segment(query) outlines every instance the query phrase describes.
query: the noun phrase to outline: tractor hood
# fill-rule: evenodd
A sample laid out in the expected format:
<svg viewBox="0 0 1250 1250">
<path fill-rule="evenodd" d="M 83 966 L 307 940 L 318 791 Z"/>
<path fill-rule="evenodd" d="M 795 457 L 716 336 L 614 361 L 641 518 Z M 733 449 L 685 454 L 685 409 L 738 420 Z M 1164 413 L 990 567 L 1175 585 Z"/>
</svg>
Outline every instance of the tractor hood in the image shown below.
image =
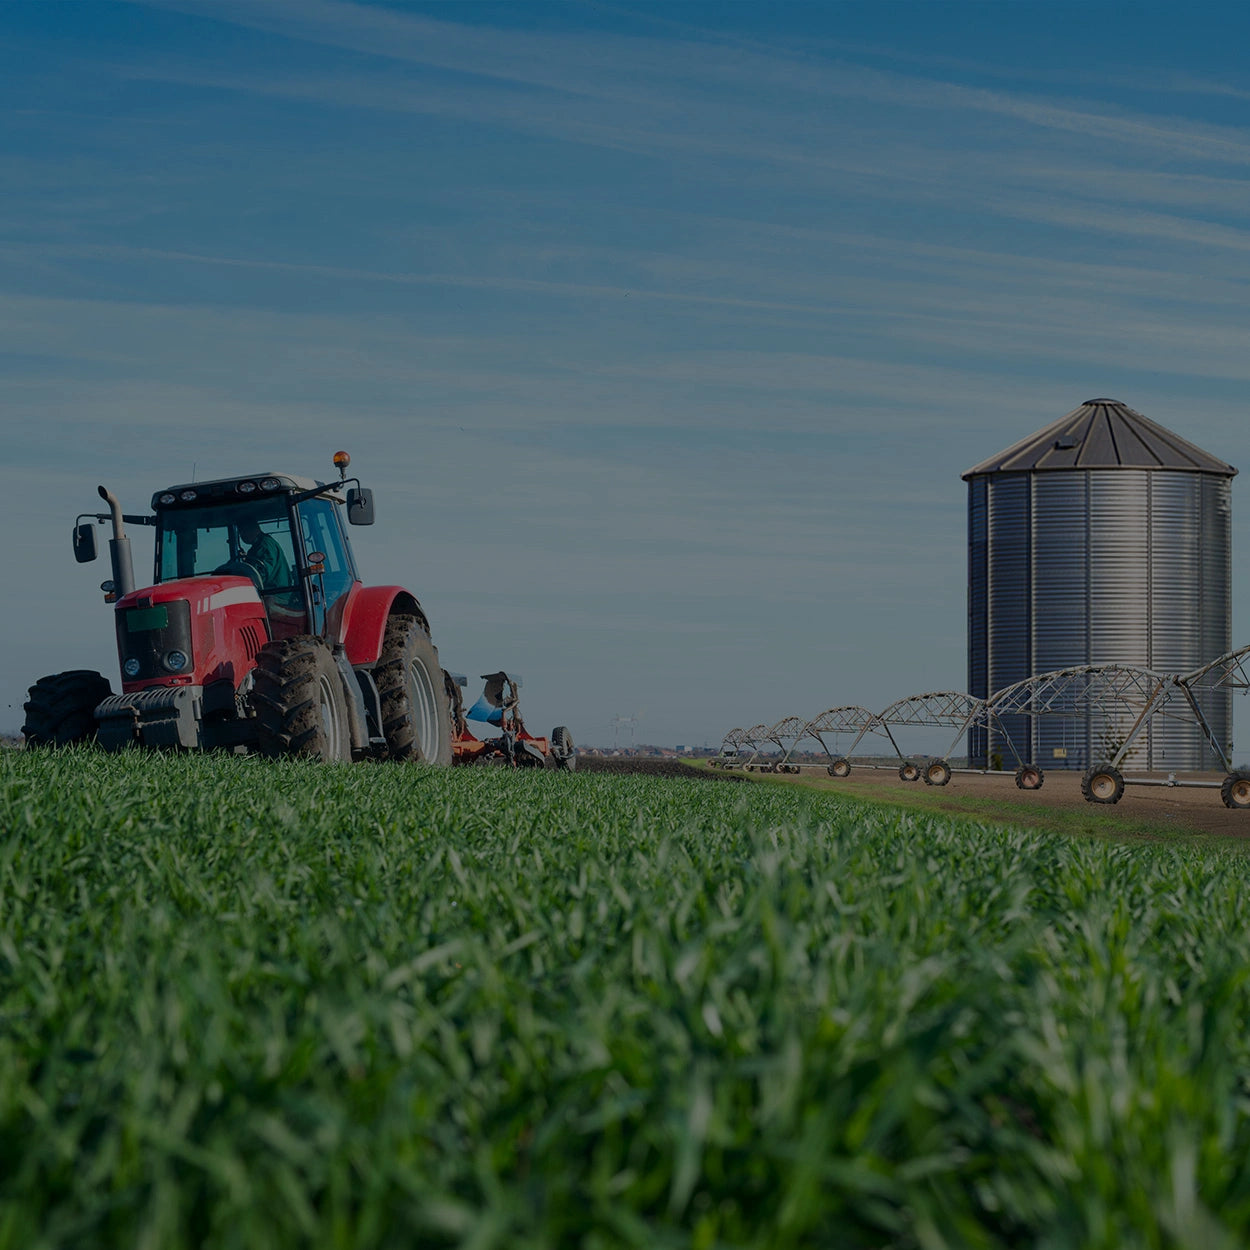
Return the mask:
<svg viewBox="0 0 1250 1250">
<path fill-rule="evenodd" d="M 250 578 L 231 575 L 210 575 L 165 582 L 129 593 L 116 602 L 115 614 L 123 690 L 129 692 L 156 685 L 201 685 L 228 680 L 235 689 L 253 668 L 256 654 L 270 637 L 266 611 Z"/>
</svg>

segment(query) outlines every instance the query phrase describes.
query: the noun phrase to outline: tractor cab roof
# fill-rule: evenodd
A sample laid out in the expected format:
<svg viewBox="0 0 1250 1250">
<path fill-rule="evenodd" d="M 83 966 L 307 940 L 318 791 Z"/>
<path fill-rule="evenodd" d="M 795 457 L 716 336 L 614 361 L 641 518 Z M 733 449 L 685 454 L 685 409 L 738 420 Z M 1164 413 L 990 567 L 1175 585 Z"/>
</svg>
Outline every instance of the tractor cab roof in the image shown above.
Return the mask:
<svg viewBox="0 0 1250 1250">
<path fill-rule="evenodd" d="M 151 505 L 153 509 L 241 501 L 269 495 L 310 490 L 320 486 L 327 486 L 327 495 L 334 487 L 318 480 L 287 474 L 266 472 L 256 474 L 179 484 L 153 494 Z"/>
</svg>

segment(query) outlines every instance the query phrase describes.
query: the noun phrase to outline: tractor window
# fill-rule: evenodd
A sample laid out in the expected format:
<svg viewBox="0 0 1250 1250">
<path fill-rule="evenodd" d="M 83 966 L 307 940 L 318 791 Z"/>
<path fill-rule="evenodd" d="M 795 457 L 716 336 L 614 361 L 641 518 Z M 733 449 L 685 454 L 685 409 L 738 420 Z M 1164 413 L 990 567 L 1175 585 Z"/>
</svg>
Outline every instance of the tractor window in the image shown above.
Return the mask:
<svg viewBox="0 0 1250 1250">
<path fill-rule="evenodd" d="M 288 512 L 284 500 L 274 499 L 261 503 L 231 504 L 161 512 L 158 522 L 156 581 L 162 582 L 216 572 L 230 572 L 251 577 L 265 597 L 276 592 L 299 592 Z"/>
<path fill-rule="evenodd" d="M 323 581 L 327 608 L 333 622 L 335 608 L 350 589 L 356 577 L 349 551 L 343 539 L 335 504 L 325 499 L 311 499 L 298 506 L 306 552 L 321 551 L 325 556 Z"/>
</svg>

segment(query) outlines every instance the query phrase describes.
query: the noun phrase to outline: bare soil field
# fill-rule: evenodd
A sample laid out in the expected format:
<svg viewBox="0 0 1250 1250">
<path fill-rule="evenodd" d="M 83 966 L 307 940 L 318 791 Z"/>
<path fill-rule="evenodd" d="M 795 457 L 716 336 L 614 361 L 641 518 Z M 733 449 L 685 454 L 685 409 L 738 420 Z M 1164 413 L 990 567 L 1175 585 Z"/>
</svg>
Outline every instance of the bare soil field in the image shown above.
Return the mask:
<svg viewBox="0 0 1250 1250">
<path fill-rule="evenodd" d="M 1025 792 L 1016 788 L 1013 774 L 955 774 L 946 787 L 927 787 L 922 781 L 903 783 L 894 770 L 858 768 L 844 779 L 829 778 L 823 769 L 805 769 L 799 778 L 806 784 L 875 801 L 890 802 L 1018 825 L 1117 836 L 1250 838 L 1250 810 L 1230 810 L 1222 804 L 1218 788 L 1198 788 L 1128 785 L 1120 802 L 1114 805 L 1089 804 L 1081 794 L 1079 771 L 1048 771 L 1041 790 Z M 1184 779 L 1220 782 L 1221 775 L 1189 775 Z M 1137 774 L 1162 778 L 1165 774 Z"/>
<path fill-rule="evenodd" d="M 747 776 L 740 772 L 728 772 L 706 768 L 667 758 L 579 755 L 577 763 L 578 770 L 584 772 L 640 775 L 701 780 L 726 780 L 740 782 L 748 780 Z"/>
<path fill-rule="evenodd" d="M 847 779 L 831 779 L 823 767 L 804 766 L 800 775 L 788 777 L 718 770 L 701 763 L 690 764 L 664 759 L 581 756 L 579 770 L 660 776 L 746 780 L 766 784 L 798 785 L 915 810 L 957 814 L 988 822 L 1098 836 L 1197 841 L 1214 838 L 1244 840 L 1250 850 L 1250 810 L 1230 810 L 1223 806 L 1218 789 L 1128 785 L 1118 805 L 1089 804 L 1081 795 L 1079 771 L 1048 771 L 1041 790 L 1025 792 L 1016 788 L 1013 774 L 955 774 L 946 788 L 900 781 L 894 768 L 872 769 L 857 765 Z M 1184 780 L 1221 781 L 1221 774 L 1187 775 Z"/>
</svg>

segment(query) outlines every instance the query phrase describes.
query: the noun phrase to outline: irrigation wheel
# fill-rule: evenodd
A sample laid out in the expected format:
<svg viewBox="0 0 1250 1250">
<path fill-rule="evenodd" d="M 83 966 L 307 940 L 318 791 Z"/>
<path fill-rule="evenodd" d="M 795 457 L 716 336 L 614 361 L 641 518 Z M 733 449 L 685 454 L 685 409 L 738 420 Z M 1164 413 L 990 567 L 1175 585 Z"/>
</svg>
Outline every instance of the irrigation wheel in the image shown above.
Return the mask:
<svg viewBox="0 0 1250 1250">
<path fill-rule="evenodd" d="M 937 759 L 930 761 L 923 770 L 923 779 L 926 785 L 935 786 L 945 786 L 951 780 L 951 770 L 949 765 L 945 760 Z"/>
<path fill-rule="evenodd" d="M 1099 764 L 1093 766 L 1083 774 L 1081 782 L 1081 791 L 1087 801 L 1100 804 L 1117 804 L 1124 792 L 1125 786 L 1124 778 L 1118 769 L 1109 764 Z"/>
<path fill-rule="evenodd" d="M 1033 765 L 1020 765 L 1015 774 L 1015 785 L 1022 790 L 1036 790 L 1042 788 L 1044 781 L 1044 773 L 1041 768 Z"/>
<path fill-rule="evenodd" d="M 919 780 L 921 775 L 921 771 L 918 765 L 914 761 L 908 760 L 902 763 L 899 768 L 898 773 L 900 780 L 907 782 L 915 782 Z"/>
<path fill-rule="evenodd" d="M 844 778 L 850 775 L 851 769 L 850 761 L 844 757 L 840 757 L 827 766 L 827 771 L 829 775 L 837 778 Z"/>
<path fill-rule="evenodd" d="M 1234 809 L 1243 809 L 1250 808 L 1250 770 L 1244 769 L 1238 769 L 1224 778 L 1220 791 L 1222 801 L 1227 808 Z"/>
</svg>

